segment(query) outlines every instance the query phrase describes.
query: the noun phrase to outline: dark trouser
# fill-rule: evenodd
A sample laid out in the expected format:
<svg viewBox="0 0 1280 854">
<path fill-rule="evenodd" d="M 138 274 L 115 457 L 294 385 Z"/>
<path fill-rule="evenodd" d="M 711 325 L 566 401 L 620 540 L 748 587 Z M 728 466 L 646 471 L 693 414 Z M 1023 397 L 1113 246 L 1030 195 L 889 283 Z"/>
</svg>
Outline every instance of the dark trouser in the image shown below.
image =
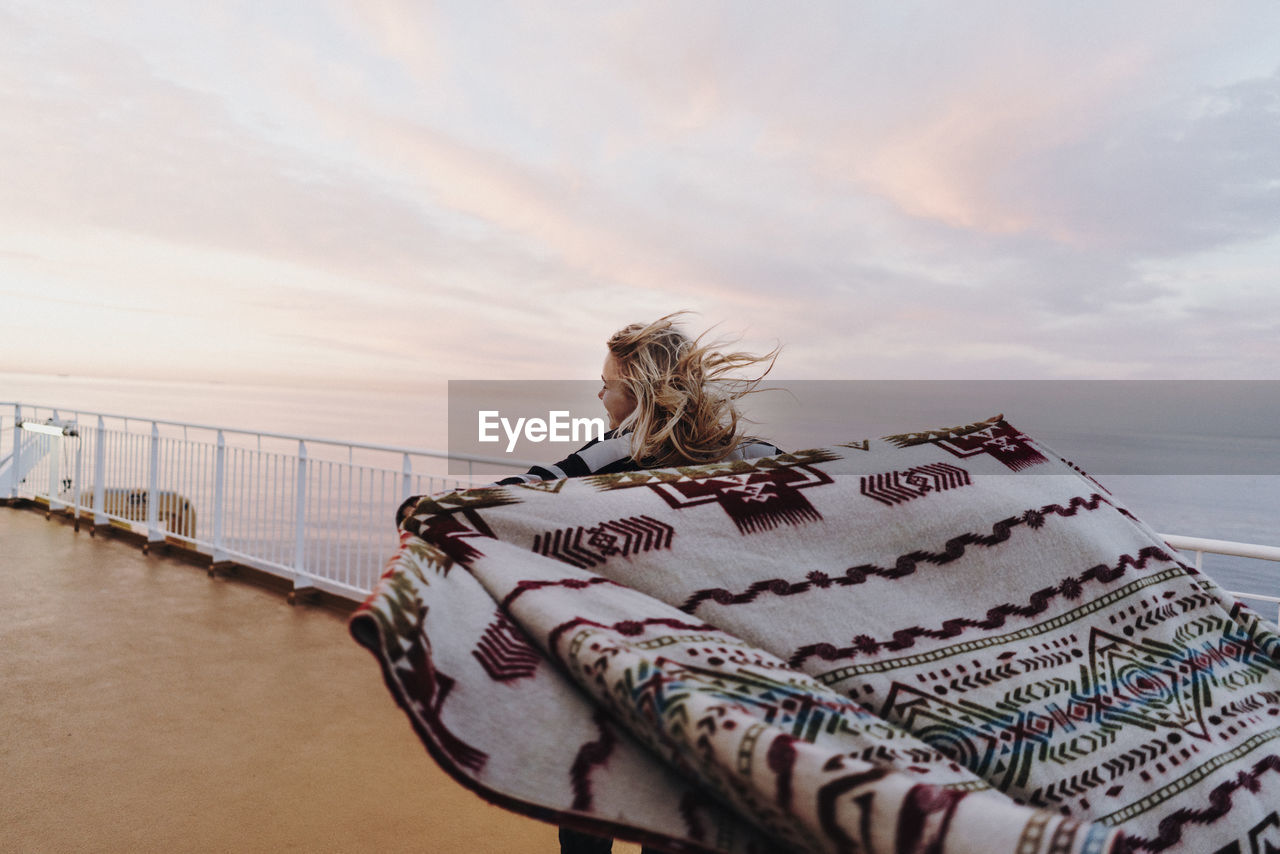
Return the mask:
<svg viewBox="0 0 1280 854">
<path fill-rule="evenodd" d="M 612 839 L 599 837 L 561 827 L 559 831 L 560 850 L 562 854 L 610 854 L 612 847 Z"/>
<path fill-rule="evenodd" d="M 559 831 L 559 837 L 561 854 L 611 854 L 612 844 L 612 839 L 599 837 L 562 827 Z M 642 846 L 642 854 L 661 854 L 657 850 L 646 846 Z"/>
</svg>

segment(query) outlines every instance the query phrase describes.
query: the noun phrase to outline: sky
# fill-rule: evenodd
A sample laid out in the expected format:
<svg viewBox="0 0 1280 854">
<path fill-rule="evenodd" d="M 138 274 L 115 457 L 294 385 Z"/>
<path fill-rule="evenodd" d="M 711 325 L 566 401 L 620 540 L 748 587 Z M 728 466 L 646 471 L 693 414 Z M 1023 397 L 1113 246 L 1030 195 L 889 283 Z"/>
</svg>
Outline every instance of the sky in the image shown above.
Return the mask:
<svg viewBox="0 0 1280 854">
<path fill-rule="evenodd" d="M 1278 379 L 1280 371 L 1280 5 L 1273 2 L 688 2 L 432 3 L 414 0 L 0 2 L 0 371 L 385 389 L 463 379 L 594 378 L 614 329 L 686 308 L 693 333 L 708 327 L 757 351 L 783 344 L 776 375 L 796 379 Z"/>
</svg>

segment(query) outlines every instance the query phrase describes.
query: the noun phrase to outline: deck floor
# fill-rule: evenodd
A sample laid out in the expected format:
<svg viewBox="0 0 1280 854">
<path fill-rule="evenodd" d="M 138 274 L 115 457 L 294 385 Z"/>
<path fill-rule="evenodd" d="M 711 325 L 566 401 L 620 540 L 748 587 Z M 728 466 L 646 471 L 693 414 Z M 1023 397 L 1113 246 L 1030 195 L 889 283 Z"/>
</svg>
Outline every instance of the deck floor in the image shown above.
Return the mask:
<svg viewBox="0 0 1280 854">
<path fill-rule="evenodd" d="M 0 852 L 110 851 L 297 851 L 558 852 L 555 828 L 490 806 L 448 778 L 432 762 L 383 684 L 374 659 L 350 639 L 344 616 L 318 607 L 290 607 L 279 594 L 233 579 L 210 580 L 202 569 L 162 555 L 144 555 L 132 543 L 87 533 L 28 509 L 0 508 Z M 639 849 L 618 843 L 617 852 Z"/>
</svg>

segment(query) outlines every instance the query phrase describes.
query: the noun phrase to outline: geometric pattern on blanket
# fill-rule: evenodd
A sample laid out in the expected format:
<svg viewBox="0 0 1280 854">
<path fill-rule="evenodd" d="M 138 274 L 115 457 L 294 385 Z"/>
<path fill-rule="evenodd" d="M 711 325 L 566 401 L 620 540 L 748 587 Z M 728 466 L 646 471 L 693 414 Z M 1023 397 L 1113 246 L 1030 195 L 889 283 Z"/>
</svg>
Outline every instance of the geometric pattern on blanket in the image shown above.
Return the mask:
<svg viewBox="0 0 1280 854">
<path fill-rule="evenodd" d="M 458 781 L 492 802 L 545 820 L 677 851 L 1068 852 L 1262 852 L 1280 847 L 1280 638 L 1270 626 L 1193 569 L 1091 477 L 998 417 L 951 430 L 924 431 L 747 461 L 595 476 L 560 482 L 557 488 L 493 487 L 421 499 L 402 524 L 401 546 L 374 592 L 351 620 L 352 633 L 380 662 L 387 685 L 436 761 Z"/>
</svg>

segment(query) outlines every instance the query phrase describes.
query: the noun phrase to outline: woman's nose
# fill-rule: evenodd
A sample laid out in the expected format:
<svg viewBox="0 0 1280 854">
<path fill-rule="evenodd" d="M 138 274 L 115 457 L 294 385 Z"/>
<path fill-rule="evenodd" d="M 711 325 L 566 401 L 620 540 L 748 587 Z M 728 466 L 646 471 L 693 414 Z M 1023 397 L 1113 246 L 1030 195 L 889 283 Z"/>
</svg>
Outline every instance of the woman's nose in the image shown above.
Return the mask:
<svg viewBox="0 0 1280 854">
<path fill-rule="evenodd" d="M 598 397 L 602 402 L 604 393 L 604 389 L 601 389 L 598 393 L 597 397 Z"/>
</svg>

